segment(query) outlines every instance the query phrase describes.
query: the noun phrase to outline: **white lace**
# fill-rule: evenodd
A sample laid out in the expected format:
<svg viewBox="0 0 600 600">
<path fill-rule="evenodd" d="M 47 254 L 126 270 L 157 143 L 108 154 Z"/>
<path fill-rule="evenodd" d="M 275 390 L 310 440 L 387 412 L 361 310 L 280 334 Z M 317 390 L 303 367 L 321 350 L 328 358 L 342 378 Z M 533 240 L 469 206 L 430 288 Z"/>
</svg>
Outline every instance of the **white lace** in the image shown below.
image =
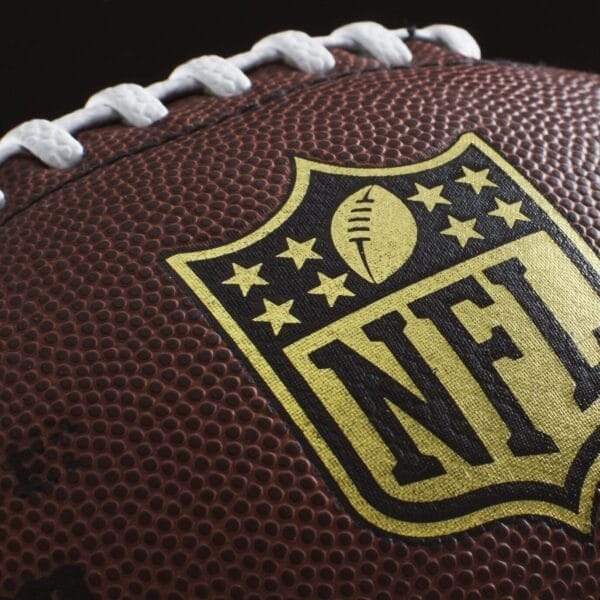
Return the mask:
<svg viewBox="0 0 600 600">
<path fill-rule="evenodd" d="M 163 101 L 170 97 L 199 91 L 219 97 L 227 97 L 241 94 L 250 89 L 251 83 L 245 72 L 264 64 L 281 60 L 294 68 L 307 73 L 324 73 L 335 67 L 335 60 L 328 48 L 342 48 L 367 55 L 386 65 L 397 67 L 409 66 L 413 58 L 405 41 L 412 36 L 443 45 L 452 51 L 468 57 L 480 59 L 480 50 L 476 41 L 466 30 L 450 25 L 434 25 L 411 31 L 406 29 L 390 30 L 375 22 L 357 22 L 338 28 L 328 36 L 312 37 L 300 31 L 287 31 L 267 36 L 254 45 L 251 50 L 225 59 L 218 56 L 205 56 L 193 59 L 177 67 L 166 80 L 154 83 L 145 88 L 135 84 L 123 84 L 104 89 L 91 97 L 85 107 L 52 121 L 37 119 L 25 122 L 8 132 L 0 141 L 0 164 L 12 156 L 23 151 L 29 152 L 51 168 L 66 169 L 75 166 L 84 155 L 84 149 L 73 133 L 119 119 L 135 128 L 149 126 L 166 116 L 169 112 Z M 4 208 L 7 199 L 0 189 L 0 209 Z"/>
</svg>

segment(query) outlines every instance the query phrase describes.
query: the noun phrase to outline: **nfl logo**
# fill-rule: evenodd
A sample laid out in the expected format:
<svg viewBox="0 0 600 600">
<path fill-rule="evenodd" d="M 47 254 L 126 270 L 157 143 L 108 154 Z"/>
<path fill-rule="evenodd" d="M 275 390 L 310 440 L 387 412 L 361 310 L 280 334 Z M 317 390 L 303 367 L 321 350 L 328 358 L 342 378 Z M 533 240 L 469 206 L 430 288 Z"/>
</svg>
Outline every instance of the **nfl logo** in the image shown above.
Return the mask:
<svg viewBox="0 0 600 600">
<path fill-rule="evenodd" d="M 474 134 L 465 134 L 444 153 L 421 163 L 391 168 L 333 166 L 295 158 L 296 178 L 288 199 L 268 222 L 241 238 L 223 246 L 170 256 L 166 262 L 176 277 L 185 284 L 282 410 L 321 466 L 324 475 L 358 517 L 385 533 L 410 538 L 431 538 L 464 531 L 494 520 L 530 515 L 558 521 L 584 533 L 590 531 L 595 482 L 600 478 L 600 365 L 600 263 L 597 256 L 546 199 L 496 151 Z"/>
</svg>

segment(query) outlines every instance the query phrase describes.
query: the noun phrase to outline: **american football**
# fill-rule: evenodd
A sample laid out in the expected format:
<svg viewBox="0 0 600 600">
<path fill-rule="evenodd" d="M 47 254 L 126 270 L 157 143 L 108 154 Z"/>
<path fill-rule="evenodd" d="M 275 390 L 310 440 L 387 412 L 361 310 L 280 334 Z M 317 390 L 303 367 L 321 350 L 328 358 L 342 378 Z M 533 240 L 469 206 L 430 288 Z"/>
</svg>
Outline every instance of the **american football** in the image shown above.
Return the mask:
<svg viewBox="0 0 600 600">
<path fill-rule="evenodd" d="M 0 596 L 1 600 L 376 599 L 596 599 L 600 597 L 600 522 L 597 510 L 600 457 L 600 76 L 582 71 L 484 59 L 471 33 L 452 24 L 396 29 L 361 20 L 317 37 L 293 29 L 269 35 L 245 51 L 226 58 L 208 54 L 175 66 L 168 78 L 146 85 L 118 83 L 93 94 L 84 107 L 54 119 L 32 119 L 9 130 L 0 141 Z"/>
<path fill-rule="evenodd" d="M 340 204 L 332 220 L 331 231 L 332 242 L 342 257 L 353 270 L 364 278 L 376 283 L 384 281 L 406 262 L 416 244 L 417 230 L 416 225 L 410 212 L 404 205 L 401 200 L 381 187 L 374 185 L 359 190 L 353 194 Z"/>
</svg>

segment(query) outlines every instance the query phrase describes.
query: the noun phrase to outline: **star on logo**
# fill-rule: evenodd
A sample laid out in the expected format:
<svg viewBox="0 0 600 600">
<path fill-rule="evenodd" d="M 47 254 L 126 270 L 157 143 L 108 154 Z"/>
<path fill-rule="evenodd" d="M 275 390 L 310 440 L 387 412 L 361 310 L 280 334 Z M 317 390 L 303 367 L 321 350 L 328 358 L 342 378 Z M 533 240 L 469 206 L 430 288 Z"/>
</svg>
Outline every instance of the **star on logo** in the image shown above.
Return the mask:
<svg viewBox="0 0 600 600">
<path fill-rule="evenodd" d="M 506 202 L 496 196 L 495 200 L 497 208 L 494 210 L 487 213 L 491 216 L 504 219 L 507 226 L 512 229 L 517 221 L 530 221 L 530 219 L 521 212 L 522 201 L 519 201 L 511 203 Z"/>
<path fill-rule="evenodd" d="M 408 200 L 413 201 L 422 202 L 430 213 L 432 212 L 436 205 L 440 204 L 445 205 L 449 205 L 452 203 L 442 196 L 443 185 L 435 186 L 431 188 L 427 188 L 427 187 L 418 183 L 415 183 L 417 191 L 417 194 L 407 198 Z"/>
<path fill-rule="evenodd" d="M 239 286 L 241 293 L 245 298 L 248 294 L 249 290 L 254 286 L 259 286 L 268 285 L 268 282 L 259 275 L 259 272 L 263 265 L 263 263 L 259 263 L 250 267 L 243 267 L 236 263 L 232 263 L 234 275 L 228 279 L 221 282 L 225 285 L 235 285 Z"/>
<path fill-rule="evenodd" d="M 475 193 L 479 194 L 484 187 L 499 187 L 488 179 L 490 169 L 486 168 L 479 171 L 474 171 L 464 166 L 462 168 L 464 176 L 455 181 L 466 184 L 471 186 Z"/>
<path fill-rule="evenodd" d="M 320 272 L 318 272 L 318 277 L 321 284 L 308 291 L 309 294 L 320 295 L 324 295 L 330 308 L 333 307 L 339 297 L 345 296 L 350 297 L 355 296 L 354 292 L 345 287 L 344 283 L 349 273 L 347 273 L 331 278 Z"/>
<path fill-rule="evenodd" d="M 456 237 L 457 241 L 462 248 L 464 248 L 470 239 L 485 239 L 480 233 L 475 230 L 476 218 L 463 221 L 461 221 L 450 215 L 448 217 L 450 227 L 440 232 L 443 235 Z"/>
<path fill-rule="evenodd" d="M 291 314 L 291 310 L 294 300 L 289 300 L 278 305 L 267 299 L 263 300 L 265 312 L 252 319 L 256 322 L 265 322 L 270 323 L 274 334 L 278 336 L 284 324 L 297 324 L 301 321 Z"/>
<path fill-rule="evenodd" d="M 288 245 L 288 249 L 276 256 L 283 258 L 289 258 L 293 260 L 296 267 L 299 271 L 301 269 L 306 261 L 311 259 L 315 260 L 318 259 L 322 259 L 321 255 L 313 251 L 313 247 L 316 241 L 316 238 L 309 239 L 304 242 L 299 242 L 287 237 L 286 241 Z"/>
</svg>

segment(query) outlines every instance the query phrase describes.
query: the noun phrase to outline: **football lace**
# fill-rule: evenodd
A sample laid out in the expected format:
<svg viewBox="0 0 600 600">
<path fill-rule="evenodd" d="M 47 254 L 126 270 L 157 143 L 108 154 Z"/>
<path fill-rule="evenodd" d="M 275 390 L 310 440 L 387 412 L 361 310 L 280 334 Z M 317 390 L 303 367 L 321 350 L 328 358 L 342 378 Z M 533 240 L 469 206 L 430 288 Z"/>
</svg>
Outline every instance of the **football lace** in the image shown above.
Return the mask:
<svg viewBox="0 0 600 600">
<path fill-rule="evenodd" d="M 109 87 L 93 95 L 83 108 L 51 121 L 43 119 L 33 119 L 17 126 L 0 139 L 0 164 L 16 154 L 27 151 L 49 167 L 65 170 L 76 165 L 84 156 L 84 146 L 73 136 L 76 132 L 117 120 L 134 127 L 150 126 L 170 113 L 163 102 L 171 97 L 200 92 L 223 98 L 242 94 L 250 89 L 252 85 L 245 72 L 268 63 L 282 61 L 294 69 L 313 74 L 325 73 L 335 67 L 335 58 L 327 48 L 341 48 L 371 57 L 390 67 L 410 66 L 413 55 L 404 41 L 413 38 L 428 41 L 442 45 L 452 51 L 470 58 L 480 59 L 480 50 L 476 41 L 466 30 L 452 25 L 438 24 L 419 29 L 403 29 L 391 30 L 375 22 L 357 22 L 340 27 L 327 36 L 312 37 L 302 31 L 288 31 L 272 34 L 258 41 L 249 51 L 227 58 L 211 55 L 195 58 L 177 67 L 167 79 L 144 87 L 130 83 Z M 0 189 L 0 210 L 6 206 L 6 195 Z"/>
</svg>

